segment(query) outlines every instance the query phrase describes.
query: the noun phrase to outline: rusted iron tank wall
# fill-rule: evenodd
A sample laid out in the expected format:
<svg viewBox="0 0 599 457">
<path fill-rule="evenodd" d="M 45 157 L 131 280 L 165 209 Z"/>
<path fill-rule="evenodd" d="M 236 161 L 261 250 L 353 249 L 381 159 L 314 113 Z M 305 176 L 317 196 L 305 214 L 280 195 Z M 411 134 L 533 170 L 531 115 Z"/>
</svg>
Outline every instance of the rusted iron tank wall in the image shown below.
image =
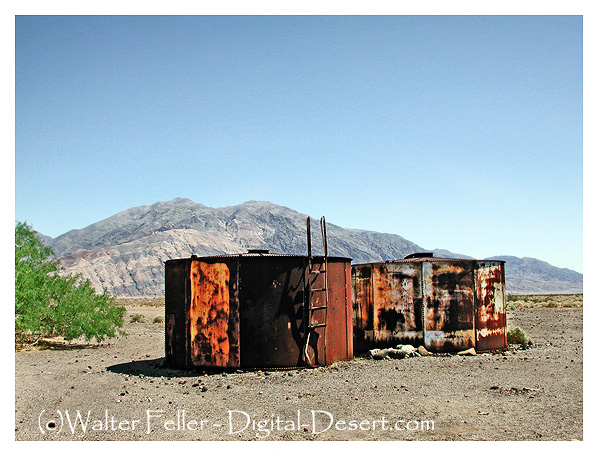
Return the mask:
<svg viewBox="0 0 599 457">
<path fill-rule="evenodd" d="M 389 347 L 400 343 L 417 345 L 422 344 L 429 350 L 439 352 L 452 352 L 474 347 L 478 350 L 488 350 L 506 347 L 505 283 L 503 262 L 448 259 L 419 258 L 352 266 L 353 311 L 355 348 L 360 351 L 374 347 Z"/>
<path fill-rule="evenodd" d="M 476 350 L 489 350 L 507 347 L 507 321 L 506 306 L 505 273 L 504 263 L 491 261 L 479 261 L 475 273 L 475 277 L 477 305 L 476 327 L 477 333 Z"/>
<path fill-rule="evenodd" d="M 425 320 L 424 346 L 431 351 L 440 352 L 449 352 L 467 349 L 475 346 L 474 305 L 474 262 L 464 261 L 452 261 L 434 262 L 421 262 L 423 274 L 423 294 L 425 306 L 424 322 Z"/>
<path fill-rule="evenodd" d="M 304 345 L 306 337 L 304 291 L 307 256 L 240 255 L 166 261 L 166 359 L 172 365 L 187 367 L 238 367 L 257 368 L 302 366 Z M 350 259 L 328 258 L 329 310 L 319 311 L 314 315 L 315 320 L 325 320 L 328 326 L 312 330 L 309 352 L 318 366 L 353 358 L 350 275 Z M 315 269 L 323 259 L 316 257 Z"/>
<path fill-rule="evenodd" d="M 165 325 L 165 354 L 167 363 L 172 366 L 185 367 L 197 366 L 210 367 L 238 367 L 240 362 L 239 337 L 238 261 L 233 258 L 205 258 L 201 259 L 182 259 L 167 261 L 165 267 Z"/>
<path fill-rule="evenodd" d="M 409 263 L 378 263 L 363 265 L 353 265 L 352 270 L 354 336 L 356 349 L 362 351 L 370 347 L 379 346 L 391 346 L 399 343 L 410 344 L 420 344 L 422 340 L 422 308 L 421 275 L 422 271 L 419 264 Z"/>
</svg>

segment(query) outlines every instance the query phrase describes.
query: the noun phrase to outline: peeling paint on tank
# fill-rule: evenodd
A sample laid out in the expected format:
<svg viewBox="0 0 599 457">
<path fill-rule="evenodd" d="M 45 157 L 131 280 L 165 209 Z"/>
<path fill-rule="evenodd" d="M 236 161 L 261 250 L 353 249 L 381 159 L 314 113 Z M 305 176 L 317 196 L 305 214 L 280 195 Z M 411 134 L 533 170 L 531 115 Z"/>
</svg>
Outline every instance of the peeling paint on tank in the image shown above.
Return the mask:
<svg viewBox="0 0 599 457">
<path fill-rule="evenodd" d="M 208 263 L 193 261 L 190 268 L 191 276 L 191 303 L 189 315 L 190 325 L 191 358 L 193 365 L 223 367 L 230 366 L 228 327 L 229 321 L 229 269 L 225 263 Z"/>
<path fill-rule="evenodd" d="M 396 343 L 424 344 L 431 351 L 457 351 L 472 348 L 483 350 L 503 348 L 507 345 L 501 337 L 506 328 L 505 311 L 505 282 L 502 261 L 479 261 L 467 259 L 438 259 L 427 255 L 408 259 L 352 266 L 354 332 L 355 346 L 359 348 L 389 346 Z"/>
</svg>

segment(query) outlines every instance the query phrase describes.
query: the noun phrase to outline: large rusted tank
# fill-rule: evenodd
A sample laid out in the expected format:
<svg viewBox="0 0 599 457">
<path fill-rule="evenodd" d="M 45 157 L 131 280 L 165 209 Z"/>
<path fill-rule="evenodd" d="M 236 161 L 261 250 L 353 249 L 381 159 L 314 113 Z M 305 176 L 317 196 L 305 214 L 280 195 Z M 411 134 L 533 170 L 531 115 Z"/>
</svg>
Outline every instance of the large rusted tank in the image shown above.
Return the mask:
<svg viewBox="0 0 599 457">
<path fill-rule="evenodd" d="M 251 251 L 246 254 L 178 259 L 165 262 L 166 276 L 165 310 L 166 314 L 166 360 L 169 365 L 179 367 L 264 368 L 324 365 L 353 358 L 351 295 L 351 259 L 338 257 L 287 255 L 270 254 L 266 251 Z"/>
<path fill-rule="evenodd" d="M 435 259 L 431 254 L 417 254 L 401 260 L 356 265 L 352 266 L 354 345 L 360 351 L 375 347 L 390 347 L 399 343 L 421 345 L 434 352 L 451 352 L 474 348 L 478 351 L 499 349 L 507 347 L 505 276 L 504 261 L 494 260 Z"/>
</svg>

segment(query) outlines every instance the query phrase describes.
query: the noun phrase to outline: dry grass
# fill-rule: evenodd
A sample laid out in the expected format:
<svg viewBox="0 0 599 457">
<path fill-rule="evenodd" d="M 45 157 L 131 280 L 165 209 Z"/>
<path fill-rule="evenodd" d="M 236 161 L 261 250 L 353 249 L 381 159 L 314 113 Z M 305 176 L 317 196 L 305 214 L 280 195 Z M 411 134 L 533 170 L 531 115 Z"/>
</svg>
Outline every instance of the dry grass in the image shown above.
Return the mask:
<svg viewBox="0 0 599 457">
<path fill-rule="evenodd" d="M 564 307 L 583 308 L 583 294 L 550 294 L 548 295 L 508 295 L 507 306 L 508 309 L 525 308 L 536 308 L 540 307 L 549 308 L 562 308 Z"/>
<path fill-rule="evenodd" d="M 147 319 L 143 314 L 139 313 L 135 313 L 130 316 L 130 322 L 135 323 L 147 323 Z"/>
<path fill-rule="evenodd" d="M 130 307 L 163 307 L 165 303 L 164 297 L 141 297 L 137 298 L 116 298 L 116 305 Z"/>
</svg>

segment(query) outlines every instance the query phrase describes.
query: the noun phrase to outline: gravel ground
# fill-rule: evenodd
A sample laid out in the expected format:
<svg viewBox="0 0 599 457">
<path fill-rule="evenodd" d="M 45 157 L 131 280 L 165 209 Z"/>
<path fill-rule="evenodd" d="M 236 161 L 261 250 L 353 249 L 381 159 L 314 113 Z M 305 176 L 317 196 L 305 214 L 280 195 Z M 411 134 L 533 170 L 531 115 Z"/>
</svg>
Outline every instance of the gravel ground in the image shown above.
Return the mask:
<svg viewBox="0 0 599 457">
<path fill-rule="evenodd" d="M 128 313 L 143 313 L 149 323 L 126 323 L 125 331 L 130 335 L 93 345 L 15 353 L 15 440 L 20 441 L 67 440 L 262 440 L 447 440 L 458 441 L 583 440 L 583 383 L 582 308 L 553 308 L 519 309 L 508 312 L 508 325 L 521 327 L 535 343 L 526 350 L 515 346 L 506 351 L 468 356 L 431 356 L 392 360 L 372 360 L 359 356 L 349 362 L 339 362 L 327 367 L 280 371 L 239 371 L 223 373 L 188 372 L 163 367 L 164 343 L 164 324 L 151 322 L 154 317 L 165 312 L 159 307 L 128 307 Z M 77 421 L 78 412 L 84 421 Z"/>
</svg>

